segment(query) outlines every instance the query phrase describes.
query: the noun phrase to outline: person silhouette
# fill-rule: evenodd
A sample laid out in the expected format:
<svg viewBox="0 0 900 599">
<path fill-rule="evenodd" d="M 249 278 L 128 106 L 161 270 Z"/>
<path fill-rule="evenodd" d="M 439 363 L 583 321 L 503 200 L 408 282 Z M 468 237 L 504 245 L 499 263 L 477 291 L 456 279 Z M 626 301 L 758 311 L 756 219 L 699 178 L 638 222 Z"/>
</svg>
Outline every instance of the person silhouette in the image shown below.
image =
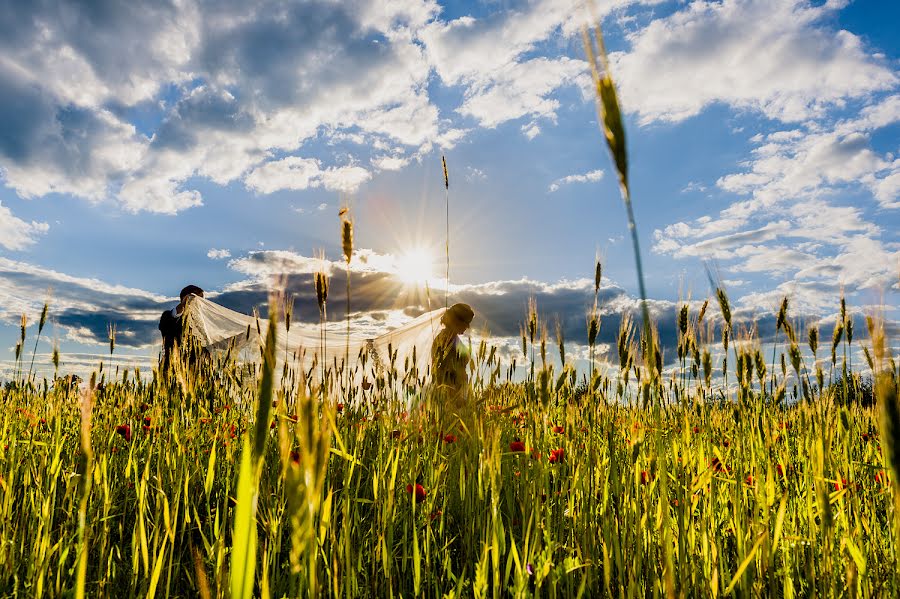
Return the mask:
<svg viewBox="0 0 900 599">
<path fill-rule="evenodd" d="M 181 290 L 180 297 L 180 303 L 173 309 L 164 311 L 160 318 L 158 328 L 162 336 L 163 342 L 162 370 L 166 371 L 171 360 L 171 355 L 177 342 L 181 346 L 184 327 L 183 318 L 182 318 L 188 297 L 192 295 L 203 297 L 204 293 L 203 289 L 195 285 L 188 285 Z"/>
<path fill-rule="evenodd" d="M 467 345 L 458 337 L 468 329 L 474 317 L 474 312 L 469 305 L 458 302 L 445 311 L 441 318 L 441 323 L 444 327 L 437 335 L 434 340 L 431 352 L 433 380 L 439 390 L 455 403 L 460 403 L 464 400 L 468 384 L 468 377 L 467 368 L 469 360 L 469 351 Z"/>
</svg>

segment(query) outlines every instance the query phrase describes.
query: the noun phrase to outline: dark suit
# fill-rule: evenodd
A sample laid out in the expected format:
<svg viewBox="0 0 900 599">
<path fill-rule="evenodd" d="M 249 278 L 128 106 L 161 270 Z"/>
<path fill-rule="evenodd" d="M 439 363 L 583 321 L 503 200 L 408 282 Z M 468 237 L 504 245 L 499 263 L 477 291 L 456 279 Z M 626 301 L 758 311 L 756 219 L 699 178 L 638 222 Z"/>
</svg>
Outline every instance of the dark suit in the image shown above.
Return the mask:
<svg viewBox="0 0 900 599">
<path fill-rule="evenodd" d="M 162 366 L 163 370 L 167 369 L 170 361 L 171 355 L 176 343 L 181 344 L 183 328 L 182 320 L 181 316 L 174 316 L 171 310 L 166 310 L 161 316 L 158 327 L 163 339 L 163 351 Z"/>
</svg>

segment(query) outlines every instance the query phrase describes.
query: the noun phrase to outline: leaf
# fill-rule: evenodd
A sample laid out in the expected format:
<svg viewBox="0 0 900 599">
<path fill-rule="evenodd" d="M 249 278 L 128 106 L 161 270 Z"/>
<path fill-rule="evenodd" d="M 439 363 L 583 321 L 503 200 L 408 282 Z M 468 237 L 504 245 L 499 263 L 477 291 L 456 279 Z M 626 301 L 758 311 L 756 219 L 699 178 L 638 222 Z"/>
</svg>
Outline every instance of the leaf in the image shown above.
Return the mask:
<svg viewBox="0 0 900 599">
<path fill-rule="evenodd" d="M 255 518 L 258 496 L 256 475 L 249 440 L 245 434 L 241 459 L 237 489 L 237 503 L 234 516 L 230 579 L 231 595 L 232 599 L 252 598 L 256 562 L 257 530 Z"/>
</svg>

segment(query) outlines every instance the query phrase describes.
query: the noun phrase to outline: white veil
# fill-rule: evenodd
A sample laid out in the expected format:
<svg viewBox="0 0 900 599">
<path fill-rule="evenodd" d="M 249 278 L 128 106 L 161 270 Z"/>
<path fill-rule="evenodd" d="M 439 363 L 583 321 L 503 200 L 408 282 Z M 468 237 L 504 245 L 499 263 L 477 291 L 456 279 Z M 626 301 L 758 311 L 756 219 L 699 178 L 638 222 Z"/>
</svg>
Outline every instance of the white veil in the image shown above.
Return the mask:
<svg viewBox="0 0 900 599">
<path fill-rule="evenodd" d="M 372 338 L 348 335 L 342 323 L 326 324 L 327 338 L 323 349 L 320 326 L 293 322 L 288 330 L 284 322 L 277 322 L 277 353 L 279 369 L 287 359 L 292 367 L 308 371 L 318 364 L 343 365 L 358 378 L 370 372 L 373 376 L 394 367 L 403 378 L 414 372 L 417 379 L 427 374 L 432 343 L 442 326 L 440 320 L 445 308 L 427 312 L 399 327 Z M 185 312 L 192 335 L 204 348 L 217 353 L 231 351 L 239 362 L 261 362 L 261 348 L 269 327 L 267 320 L 233 311 L 204 298 L 195 296 L 186 305 Z"/>
</svg>

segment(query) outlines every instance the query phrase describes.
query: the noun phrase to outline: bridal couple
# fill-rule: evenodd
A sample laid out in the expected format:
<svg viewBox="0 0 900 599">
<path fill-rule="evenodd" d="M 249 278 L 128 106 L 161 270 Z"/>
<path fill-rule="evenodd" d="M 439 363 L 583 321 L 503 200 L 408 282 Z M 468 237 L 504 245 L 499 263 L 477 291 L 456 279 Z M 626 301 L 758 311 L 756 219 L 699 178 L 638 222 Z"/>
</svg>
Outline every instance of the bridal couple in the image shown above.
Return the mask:
<svg viewBox="0 0 900 599">
<path fill-rule="evenodd" d="M 468 347 L 460 337 L 469 327 L 474 317 L 474 312 L 471 307 L 463 303 L 458 303 L 445 310 L 441 316 L 440 321 L 443 327 L 435 337 L 431 346 L 431 354 L 433 382 L 450 397 L 458 401 L 463 397 L 468 385 L 467 367 L 469 362 L 469 354 Z M 173 308 L 162 313 L 158 327 L 163 339 L 162 370 L 167 370 L 175 344 L 180 345 L 184 328 L 182 320 L 187 302 L 191 296 L 204 297 L 204 290 L 195 285 L 188 285 L 181 291 L 179 304 Z"/>
</svg>

